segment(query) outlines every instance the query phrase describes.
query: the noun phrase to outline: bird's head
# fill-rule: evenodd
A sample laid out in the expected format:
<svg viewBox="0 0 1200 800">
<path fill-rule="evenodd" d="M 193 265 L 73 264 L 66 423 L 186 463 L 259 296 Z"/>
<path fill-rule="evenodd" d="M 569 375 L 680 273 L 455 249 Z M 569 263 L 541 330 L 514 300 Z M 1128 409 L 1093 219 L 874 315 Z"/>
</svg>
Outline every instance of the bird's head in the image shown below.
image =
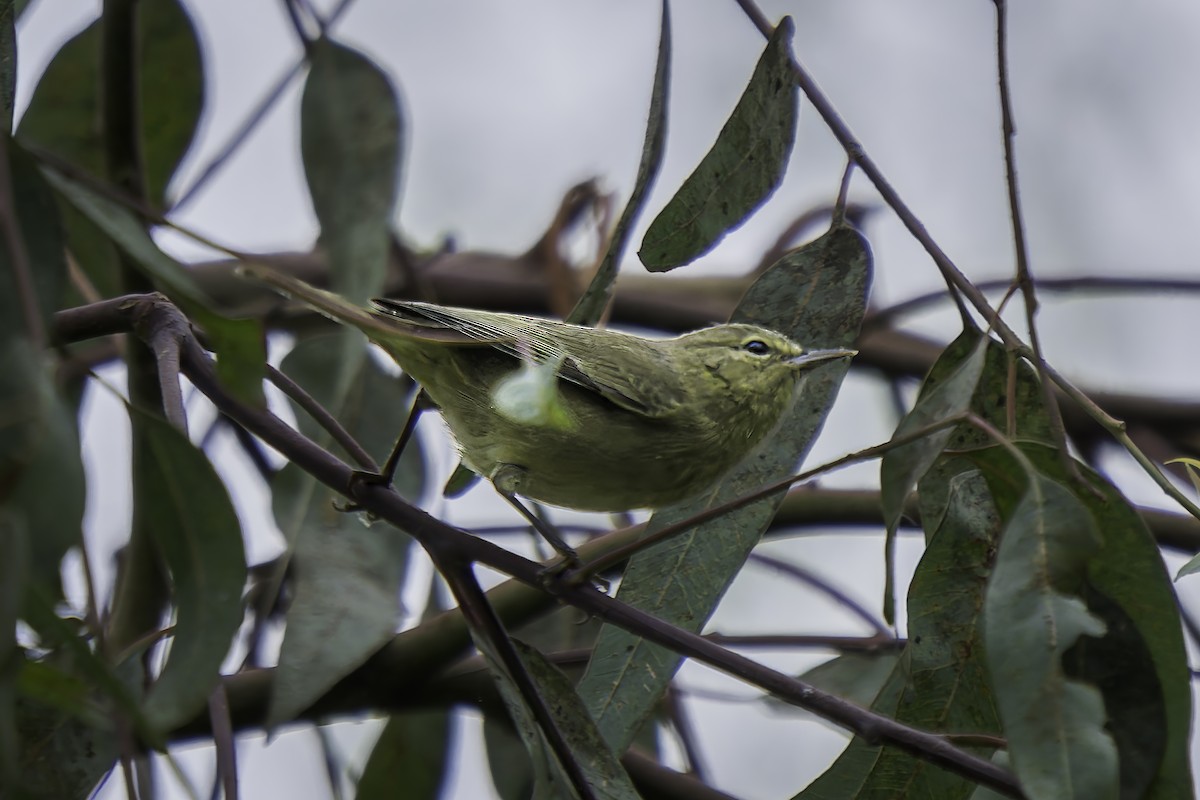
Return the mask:
<svg viewBox="0 0 1200 800">
<path fill-rule="evenodd" d="M 679 368 L 689 374 L 688 383 L 705 387 L 704 391 L 763 408 L 764 413 L 779 413 L 791 398 L 798 379 L 807 371 L 829 361 L 853 357 L 857 351 L 846 349 L 809 350 L 791 338 L 772 330 L 749 324 L 726 324 L 703 329 L 682 336 L 674 340 Z"/>
</svg>

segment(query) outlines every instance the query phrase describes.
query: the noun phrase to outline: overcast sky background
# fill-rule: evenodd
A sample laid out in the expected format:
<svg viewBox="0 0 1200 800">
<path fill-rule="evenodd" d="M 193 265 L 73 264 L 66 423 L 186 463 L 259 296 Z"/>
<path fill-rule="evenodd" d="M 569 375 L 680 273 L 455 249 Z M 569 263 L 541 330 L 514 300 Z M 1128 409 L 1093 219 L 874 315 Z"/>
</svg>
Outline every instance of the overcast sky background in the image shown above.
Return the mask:
<svg viewBox="0 0 1200 800">
<path fill-rule="evenodd" d="M 334 30 L 339 40 L 366 51 L 400 86 L 408 125 L 400 226 L 410 241 L 428 246 L 452 232 L 461 247 L 519 253 L 536 240 L 568 185 L 595 175 L 624 202 L 637 169 L 658 33 L 658 3 L 650 0 L 448 0 L 436 3 L 358 0 Z M 1200 7 L 1175 0 L 1012 3 L 1010 54 L 1022 196 L 1035 276 L 1192 276 L 1200 178 L 1195 80 L 1200 71 Z M 970 278 L 1010 275 L 1012 254 L 996 93 L 993 3 L 983 0 L 841 0 L 834 2 L 763 2 L 768 18 L 791 14 L 796 22 L 795 52 L 929 231 Z M 1196 298 L 1184 296 L 1132 301 L 1045 297 L 1040 325 L 1049 360 L 1084 386 L 1195 397 L 1200 385 L 1194 357 Z M 307 250 L 318 233 L 299 162 L 299 80 L 258 131 L 177 221 L 242 251 Z M 674 65 L 666 159 L 641 230 L 704 154 L 744 86 L 764 42 L 731 0 L 673 3 Z M 188 2 L 207 54 L 208 102 L 198 138 L 175 187 L 186 187 L 260 98 L 302 54 L 279 0 Z M 702 748 L 719 787 L 750 800 L 789 797 L 825 767 L 843 747 L 845 737 L 746 705 L 697 700 L 693 706 Z M 790 173 L 768 206 L 695 267 L 716 272 L 747 268 L 795 214 L 832 198 L 845 160 L 816 113 L 804 103 Z M 750 567 L 710 625 L 722 630 L 843 632 L 847 618 L 814 595 Z M 125 435 L 119 405 L 94 392 L 85 443 L 89 462 L 89 534 L 101 560 L 122 537 L 129 509 L 119 465 Z M 325 798 L 324 773 L 311 732 L 285 734 L 269 747 L 245 744 L 240 764 L 245 797 Z M 821 569 L 867 604 L 879 606 L 881 537 L 836 535 L 771 544 L 770 552 Z M 893 216 L 885 210 L 867 228 L 876 259 L 875 302 L 881 306 L 941 287 L 938 271 Z M 810 464 L 885 439 L 894 425 L 883 392 L 867 377 L 851 376 Z M 36 2 L 19 25 L 19 109 L 58 46 L 98 13 L 98 2 Z M 1165 504 L 1158 490 L 1119 457 L 1111 470 L 1135 502 Z M 685 684 L 749 696 L 748 689 L 697 667 L 683 672 Z M 948 341 L 957 332 L 950 315 L 933 312 L 913 321 L 912 327 Z M 250 529 L 270 526 L 261 498 L 235 497 Z M 455 798 L 486 797 L 487 777 L 457 774 Z M 362 750 L 374 726 L 342 725 L 339 741 L 349 751 Z M 800 671 L 823 656 L 762 656 L 774 666 Z M 162 237 L 165 247 L 186 260 L 206 255 L 180 237 Z M 183 759 L 191 775 L 205 776 L 209 753 L 194 749 Z M 250 546 L 252 561 L 270 556 L 273 539 L 259 535 Z M 460 746 L 477 753 L 476 722 L 466 721 Z M 457 522 L 469 522 L 475 508 L 469 500 L 446 511 Z M 830 481 L 866 485 L 875 475 L 873 467 Z M 877 197 L 860 174 L 851 195 L 869 203 Z M 910 540 L 903 552 L 909 571 L 920 552 Z M 101 796 L 124 797 L 118 777 Z M 1182 595 L 1200 604 L 1193 577 Z"/>
</svg>

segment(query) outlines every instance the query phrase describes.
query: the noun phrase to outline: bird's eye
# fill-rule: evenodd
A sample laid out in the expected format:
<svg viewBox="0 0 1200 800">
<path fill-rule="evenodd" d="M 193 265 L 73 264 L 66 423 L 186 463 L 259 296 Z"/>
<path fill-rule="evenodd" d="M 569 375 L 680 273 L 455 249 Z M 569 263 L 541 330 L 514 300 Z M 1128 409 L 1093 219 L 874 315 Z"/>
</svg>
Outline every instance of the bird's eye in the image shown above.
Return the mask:
<svg viewBox="0 0 1200 800">
<path fill-rule="evenodd" d="M 760 340 L 751 340 L 743 344 L 743 350 L 757 356 L 763 356 L 771 353 L 771 348 L 764 342 Z"/>
</svg>

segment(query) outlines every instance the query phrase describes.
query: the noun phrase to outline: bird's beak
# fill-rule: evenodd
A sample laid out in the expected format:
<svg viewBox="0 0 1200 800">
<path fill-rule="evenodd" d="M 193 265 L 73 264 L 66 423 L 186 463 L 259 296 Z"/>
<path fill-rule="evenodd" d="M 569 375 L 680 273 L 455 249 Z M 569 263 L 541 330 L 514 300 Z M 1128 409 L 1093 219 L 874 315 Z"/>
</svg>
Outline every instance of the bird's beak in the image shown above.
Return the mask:
<svg viewBox="0 0 1200 800">
<path fill-rule="evenodd" d="M 802 368 L 811 368 L 828 361 L 853 358 L 859 351 L 851 349 L 826 349 L 824 350 L 813 350 L 789 359 L 792 365 Z"/>
</svg>

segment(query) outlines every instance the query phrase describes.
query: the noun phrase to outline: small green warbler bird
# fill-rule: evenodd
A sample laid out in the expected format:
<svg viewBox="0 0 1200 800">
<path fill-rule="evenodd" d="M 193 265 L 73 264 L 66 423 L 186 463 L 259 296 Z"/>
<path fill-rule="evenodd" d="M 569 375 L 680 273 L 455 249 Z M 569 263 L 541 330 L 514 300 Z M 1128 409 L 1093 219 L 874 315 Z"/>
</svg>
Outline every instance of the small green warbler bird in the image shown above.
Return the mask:
<svg viewBox="0 0 1200 800">
<path fill-rule="evenodd" d="M 791 402 L 799 378 L 805 371 L 828 361 L 852 357 L 856 350 L 809 350 L 777 332 L 749 324 L 722 324 L 668 339 L 657 339 L 526 316 L 382 299 L 368 310 L 263 265 L 243 266 L 243 273 L 364 333 L 397 361 L 423 388 L 437 406 L 459 446 L 465 465 L 492 481 L 502 493 L 517 494 L 555 506 L 590 511 L 622 511 L 666 506 L 702 493 L 725 474 L 771 431 Z"/>
</svg>

